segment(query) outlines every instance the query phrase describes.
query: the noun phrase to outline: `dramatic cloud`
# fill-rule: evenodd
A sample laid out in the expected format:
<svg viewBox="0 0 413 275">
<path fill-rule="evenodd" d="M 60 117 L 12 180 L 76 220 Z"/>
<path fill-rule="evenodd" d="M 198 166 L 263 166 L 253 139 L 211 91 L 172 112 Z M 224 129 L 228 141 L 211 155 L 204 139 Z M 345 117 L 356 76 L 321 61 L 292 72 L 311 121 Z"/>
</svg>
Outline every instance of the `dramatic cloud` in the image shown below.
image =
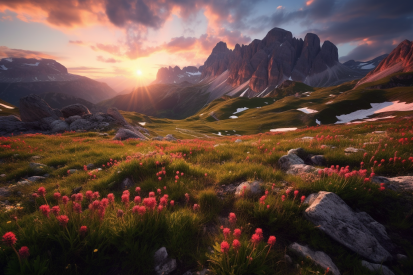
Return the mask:
<svg viewBox="0 0 413 275">
<path fill-rule="evenodd" d="M 101 62 L 110 63 L 119 63 L 122 61 L 118 60 L 117 60 L 113 58 L 105 58 L 101 56 L 97 56 L 97 60 Z"/>
<path fill-rule="evenodd" d="M 25 50 L 19 49 L 11 49 L 5 46 L 0 46 L 0 58 L 10 57 L 15 58 L 22 58 L 49 59 L 55 59 L 58 57 L 52 55 L 36 51 Z"/>
</svg>

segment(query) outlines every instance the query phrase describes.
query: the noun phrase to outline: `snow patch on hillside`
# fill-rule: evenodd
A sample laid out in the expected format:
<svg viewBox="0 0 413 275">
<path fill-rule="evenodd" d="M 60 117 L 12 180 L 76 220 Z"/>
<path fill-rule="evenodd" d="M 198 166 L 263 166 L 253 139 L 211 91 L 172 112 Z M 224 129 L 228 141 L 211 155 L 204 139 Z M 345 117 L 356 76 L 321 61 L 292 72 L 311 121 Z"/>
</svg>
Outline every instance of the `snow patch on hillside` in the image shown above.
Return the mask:
<svg viewBox="0 0 413 275">
<path fill-rule="evenodd" d="M 3 70 L 7 70 L 9 69 L 4 66 L 4 65 L 0 65 L 1 69 Z"/>
<path fill-rule="evenodd" d="M 190 75 L 195 76 L 201 75 L 201 72 L 198 71 L 194 73 L 189 72 L 185 72 Z"/>
<path fill-rule="evenodd" d="M 294 131 L 298 129 L 299 128 L 278 128 L 276 129 L 271 129 L 270 132 L 281 132 Z"/>
<path fill-rule="evenodd" d="M 311 109 L 310 109 L 306 107 L 302 108 L 300 108 L 296 109 L 307 114 L 315 113 L 319 112 L 318 111 Z"/>
<path fill-rule="evenodd" d="M 231 116 L 228 118 L 234 119 L 238 118 L 238 116 Z"/>
<path fill-rule="evenodd" d="M 237 108 L 237 111 L 232 114 L 236 114 L 244 111 L 250 109 L 246 107 L 242 107 L 244 108 Z"/>
<path fill-rule="evenodd" d="M 34 63 L 36 64 L 32 64 L 24 63 L 24 65 L 31 66 L 38 66 L 39 64 L 39 62 Z"/>
<path fill-rule="evenodd" d="M 1 106 L 8 109 L 13 109 L 15 108 L 4 104 L 1 104 L 0 102 L 0 106 Z"/>
</svg>

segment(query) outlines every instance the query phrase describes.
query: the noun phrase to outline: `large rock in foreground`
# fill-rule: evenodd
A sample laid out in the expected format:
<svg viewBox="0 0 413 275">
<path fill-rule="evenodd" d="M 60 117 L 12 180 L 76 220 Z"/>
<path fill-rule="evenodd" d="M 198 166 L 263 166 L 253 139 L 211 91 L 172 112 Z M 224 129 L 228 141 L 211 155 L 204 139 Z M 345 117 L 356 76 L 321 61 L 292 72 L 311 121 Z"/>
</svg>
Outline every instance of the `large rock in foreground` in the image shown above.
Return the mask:
<svg viewBox="0 0 413 275">
<path fill-rule="evenodd" d="M 359 220 L 357 216 L 352 210 L 340 197 L 335 194 L 330 192 L 320 191 L 317 197 L 309 207 L 305 210 L 305 217 L 312 222 L 328 235 L 335 240 L 354 252 L 371 261 L 379 263 L 393 259 L 388 251 L 381 245 L 372 232 Z"/>
<path fill-rule="evenodd" d="M 320 266 L 324 269 L 325 269 L 329 268 L 330 272 L 335 275 L 340 275 L 340 274 L 339 270 L 332 260 L 328 255 L 321 251 L 314 251 L 309 248 L 309 247 L 301 245 L 297 243 L 294 243 L 289 246 L 289 248 L 294 254 L 306 258 L 308 258 L 316 264 Z"/>
<path fill-rule="evenodd" d="M 304 164 L 304 162 L 300 157 L 295 154 L 289 154 L 281 157 L 278 161 L 278 163 L 281 169 L 285 171 L 289 170 L 292 165 Z"/>
<path fill-rule="evenodd" d="M 107 109 L 107 114 L 111 115 L 116 121 L 122 125 L 126 125 L 128 124 L 122 115 L 121 115 L 116 107 L 112 107 Z"/>
<path fill-rule="evenodd" d="M 50 106 L 42 99 L 37 95 L 33 94 L 25 97 L 20 98 L 19 105 L 20 117 L 22 121 L 27 122 L 32 122 L 39 121 L 44 118 L 51 117 L 58 120 L 58 117 Z"/>
<path fill-rule="evenodd" d="M 63 113 L 64 118 L 68 118 L 72 116 L 81 116 L 85 115 L 90 114 L 90 113 L 89 109 L 85 106 L 81 104 L 74 104 L 67 106 L 62 109 L 61 108 L 62 115 Z"/>
<path fill-rule="evenodd" d="M 147 138 L 142 134 L 138 132 L 134 132 L 130 130 L 121 128 L 123 129 L 119 129 L 114 138 L 112 139 L 116 140 L 120 140 L 135 139 L 139 139 L 146 140 Z"/>
</svg>

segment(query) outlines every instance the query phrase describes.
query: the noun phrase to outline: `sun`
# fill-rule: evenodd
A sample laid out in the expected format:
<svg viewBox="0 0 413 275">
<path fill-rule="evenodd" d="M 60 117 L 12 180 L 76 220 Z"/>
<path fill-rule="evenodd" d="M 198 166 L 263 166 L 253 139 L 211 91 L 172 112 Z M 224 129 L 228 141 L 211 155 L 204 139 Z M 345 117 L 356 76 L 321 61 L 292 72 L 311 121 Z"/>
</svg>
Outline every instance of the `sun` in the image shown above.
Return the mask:
<svg viewBox="0 0 413 275">
<path fill-rule="evenodd" d="M 140 76 L 142 75 L 142 71 L 141 70 L 137 70 L 136 73 L 139 77 Z"/>
</svg>

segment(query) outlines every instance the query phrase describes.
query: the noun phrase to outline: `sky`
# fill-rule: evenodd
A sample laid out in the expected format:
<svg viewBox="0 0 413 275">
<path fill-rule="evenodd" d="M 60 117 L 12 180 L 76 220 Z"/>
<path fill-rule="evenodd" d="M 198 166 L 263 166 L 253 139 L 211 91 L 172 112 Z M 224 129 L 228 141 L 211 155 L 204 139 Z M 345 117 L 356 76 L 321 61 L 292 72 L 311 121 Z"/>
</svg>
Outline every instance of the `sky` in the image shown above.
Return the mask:
<svg viewBox="0 0 413 275">
<path fill-rule="evenodd" d="M 323 42 L 327 39 L 337 46 L 341 63 L 351 59 L 361 61 L 368 60 L 385 53 L 390 53 L 401 41 L 413 39 L 413 1 L 406 0 L 148 0 L 0 0 L 0 58 L 9 57 L 52 58 L 68 68 L 69 72 L 115 83 L 125 79 L 135 80 L 146 85 L 155 79 L 158 68 L 166 66 L 199 66 L 203 64 L 218 41 L 225 41 L 229 48 L 234 48 L 235 44 L 248 44 L 255 39 L 262 39 L 272 28 L 277 27 L 291 31 L 294 37 L 303 38 L 309 32 L 317 34 Z"/>
</svg>

